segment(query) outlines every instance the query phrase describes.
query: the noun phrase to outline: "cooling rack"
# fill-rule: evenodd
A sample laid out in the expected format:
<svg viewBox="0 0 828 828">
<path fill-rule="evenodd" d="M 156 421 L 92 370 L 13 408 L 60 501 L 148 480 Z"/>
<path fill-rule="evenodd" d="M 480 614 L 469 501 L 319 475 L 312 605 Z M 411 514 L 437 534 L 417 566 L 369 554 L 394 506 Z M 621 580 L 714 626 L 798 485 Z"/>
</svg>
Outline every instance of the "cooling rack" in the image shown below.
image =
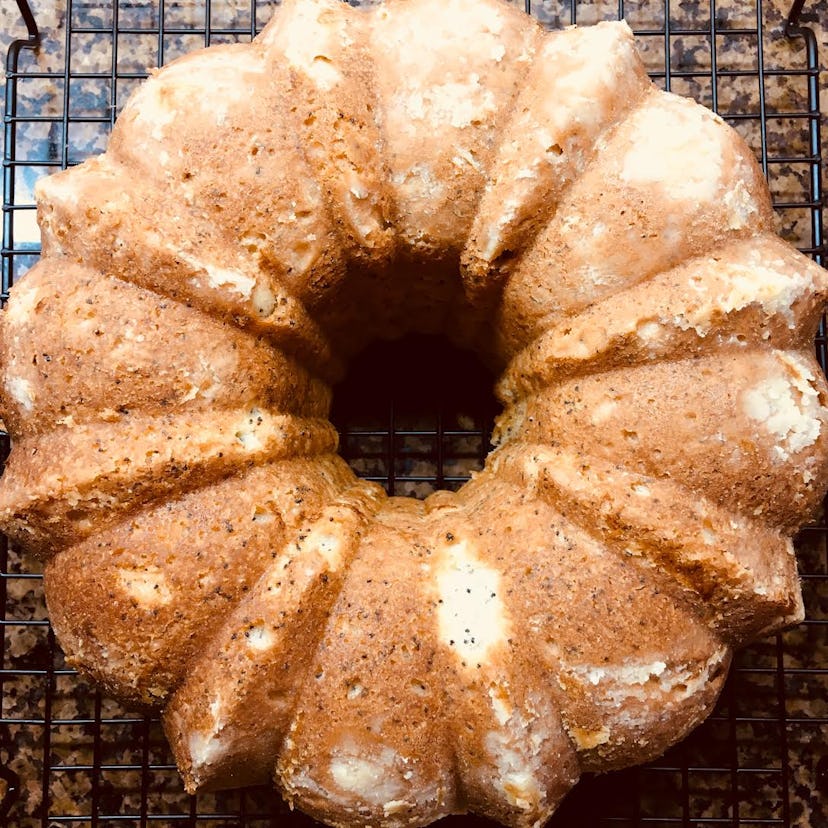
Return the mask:
<svg viewBox="0 0 828 828">
<path fill-rule="evenodd" d="M 716 711 L 696 732 L 661 759 L 642 768 L 584 780 L 551 823 L 558 828 L 763 826 L 828 827 L 828 567 L 825 520 L 803 530 L 797 544 L 808 618 L 796 629 L 763 641 L 740 653 Z M 263 788 L 190 797 L 184 794 L 156 717 L 124 709 L 94 690 L 65 665 L 46 618 L 38 566 L 3 543 L 0 547 L 0 596 L 3 636 L 0 646 L 0 824 L 15 826 L 234 826 L 313 825 L 311 820 L 286 810 Z M 207 43 L 249 40 L 272 15 L 272 3 L 253 0 L 78 0 L 38 5 L 37 21 L 26 0 L 17 0 L 29 37 L 12 43 L 7 56 L 3 198 L 2 299 L 39 257 L 39 238 L 34 220 L 32 187 L 36 178 L 101 151 L 118 110 L 148 69 Z M 781 233 L 820 263 L 824 263 L 819 102 L 820 77 L 816 39 L 808 24 L 817 14 L 800 0 L 785 14 L 760 0 L 619 0 L 594 2 L 546 0 L 518 4 L 550 27 L 625 17 L 631 24 L 652 77 L 664 87 L 710 105 L 739 130 L 754 149 L 771 184 Z M 423 497 L 436 488 L 457 488 L 484 459 L 496 406 L 489 392 L 491 378 L 472 358 L 426 338 L 414 337 L 373 348 L 359 358 L 335 396 L 334 419 L 341 433 L 342 453 L 360 474 L 381 481 L 390 492 Z M 815 344 L 823 369 L 827 363 L 824 327 Z M 470 825 L 483 821 L 455 818 L 449 824 Z"/>
</svg>

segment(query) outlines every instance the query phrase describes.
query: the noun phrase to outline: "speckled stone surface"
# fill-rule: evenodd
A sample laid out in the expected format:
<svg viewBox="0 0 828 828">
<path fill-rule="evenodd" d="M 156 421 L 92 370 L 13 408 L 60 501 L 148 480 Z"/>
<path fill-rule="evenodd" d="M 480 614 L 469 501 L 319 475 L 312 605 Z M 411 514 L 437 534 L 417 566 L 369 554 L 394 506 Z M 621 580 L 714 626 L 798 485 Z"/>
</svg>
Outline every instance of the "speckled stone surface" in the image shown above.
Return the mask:
<svg viewBox="0 0 828 828">
<path fill-rule="evenodd" d="M 583 782 L 553 822 L 558 828 L 650 826 L 787 825 L 799 828 L 828 828 L 828 791 L 817 782 L 821 772 L 828 777 L 828 561 L 824 528 L 803 531 L 798 550 L 809 621 L 778 638 L 764 641 L 741 653 L 715 714 L 687 740 L 650 767 Z M 14 799 L 9 826 L 141 825 L 154 818 L 158 825 L 188 824 L 202 826 L 307 824 L 303 817 L 289 817 L 266 789 L 188 797 L 182 789 L 158 723 L 140 711 L 126 711 L 67 670 L 49 632 L 36 564 L 10 549 L 4 569 L 5 615 L 0 736 L 0 798 Z M 27 116 L 61 116 L 65 93 L 66 4 L 61 0 L 34 0 L 33 5 L 44 41 L 38 53 L 21 52 L 21 71 L 56 75 L 20 81 L 17 99 L 19 125 L 13 156 L 32 162 L 74 163 L 103 150 L 114 102 L 118 110 L 145 70 L 159 59 L 158 1 L 120 0 L 118 25 L 135 31 L 112 38 L 112 4 L 87 0 L 73 2 L 72 27 L 89 31 L 72 35 L 70 73 L 106 74 L 98 79 L 69 79 L 71 123 L 65 136 L 60 121 L 25 120 Z M 373 363 L 352 379 L 351 396 L 362 404 L 341 409 L 339 420 L 349 426 L 342 449 L 359 473 L 396 480 L 397 493 L 425 497 L 438 483 L 454 488 L 479 462 L 491 413 L 484 399 L 471 407 L 448 394 L 443 410 L 425 413 L 412 399 L 392 407 L 384 394 L 371 395 Z M 788 3 L 765 0 L 762 17 L 765 68 L 782 72 L 765 76 L 766 131 L 763 137 L 758 118 L 736 123 L 758 155 L 804 159 L 809 155 L 807 122 L 784 114 L 806 109 L 807 79 L 788 70 L 805 66 L 802 41 L 787 41 L 781 30 Z M 747 74 L 719 79 L 715 102 L 721 114 L 760 113 L 757 35 L 727 33 L 728 29 L 756 30 L 756 3 L 731 0 L 716 3 L 716 69 L 744 70 Z M 670 38 L 671 89 L 712 105 L 710 5 L 706 0 L 672 0 L 668 19 L 673 30 L 693 30 Z M 779 211 L 779 231 L 794 244 L 809 246 L 812 220 L 807 207 L 810 166 L 802 159 L 768 164 L 775 199 L 795 205 Z M 168 32 L 161 40 L 165 61 L 204 44 L 205 0 L 165 0 L 163 21 Z M 253 21 L 250 0 L 213 0 L 211 22 L 214 42 L 246 38 L 270 17 L 272 3 L 259 1 Z M 632 27 L 655 32 L 638 38 L 650 71 L 665 72 L 664 3 L 634 0 L 623 5 Z M 823 140 L 828 136 L 828 0 L 807 3 L 803 22 L 818 34 L 822 67 Z M 14 276 L 18 279 L 35 260 L 38 235 L 31 210 L 14 215 Z M 22 164 L 9 197 L 17 206 L 31 203 L 31 186 L 46 167 Z M 0 2 L 0 49 L 25 32 L 12 0 Z M 533 3 L 533 12 L 552 27 L 572 23 L 570 5 L 546 0 Z M 585 24 L 617 17 L 617 1 L 579 3 L 576 22 Z M 437 469 L 438 441 L 444 464 Z"/>
</svg>

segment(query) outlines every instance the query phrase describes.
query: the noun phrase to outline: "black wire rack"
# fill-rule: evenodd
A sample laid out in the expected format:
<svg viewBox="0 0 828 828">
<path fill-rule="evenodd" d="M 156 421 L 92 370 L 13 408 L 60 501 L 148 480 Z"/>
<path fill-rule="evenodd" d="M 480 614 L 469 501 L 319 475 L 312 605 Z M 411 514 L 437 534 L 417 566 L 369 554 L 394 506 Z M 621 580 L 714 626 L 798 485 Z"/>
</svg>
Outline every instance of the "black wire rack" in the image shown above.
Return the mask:
<svg viewBox="0 0 828 828">
<path fill-rule="evenodd" d="M 715 713 L 684 742 L 647 767 L 583 780 L 551 822 L 556 828 L 766 826 L 828 828 L 828 530 L 824 519 L 802 531 L 797 544 L 808 619 L 798 627 L 740 652 Z M 37 564 L 0 544 L 0 596 L 3 636 L 0 646 L 0 824 L 22 827 L 144 825 L 233 826 L 312 825 L 306 817 L 288 813 L 267 788 L 189 796 L 184 793 L 156 717 L 119 707 L 66 667 L 47 620 Z M 40 30 L 26 0 L 17 0 L 29 37 L 13 42 L 8 50 L 3 171 L 2 299 L 40 256 L 31 187 L 37 178 L 102 151 L 116 114 L 148 69 L 208 43 L 249 40 L 271 16 L 274 3 L 257 0 L 72 0 L 40 9 Z M 520 5 L 551 27 L 626 17 L 653 78 L 664 87 L 700 100 L 733 124 L 753 147 L 771 184 L 781 234 L 822 265 L 824 255 L 817 39 L 808 25 L 819 13 L 798 0 L 787 17 L 761 0 L 544 0 Z M 486 457 L 495 405 L 490 393 L 491 377 L 469 356 L 427 338 L 414 337 L 371 349 L 359 358 L 335 396 L 334 419 L 340 429 L 342 453 L 360 474 L 383 482 L 391 493 L 423 497 L 437 488 L 457 488 Z M 815 341 L 819 360 L 826 367 L 825 326 Z M 448 822 L 466 825 L 476 820 L 455 818 Z"/>
</svg>

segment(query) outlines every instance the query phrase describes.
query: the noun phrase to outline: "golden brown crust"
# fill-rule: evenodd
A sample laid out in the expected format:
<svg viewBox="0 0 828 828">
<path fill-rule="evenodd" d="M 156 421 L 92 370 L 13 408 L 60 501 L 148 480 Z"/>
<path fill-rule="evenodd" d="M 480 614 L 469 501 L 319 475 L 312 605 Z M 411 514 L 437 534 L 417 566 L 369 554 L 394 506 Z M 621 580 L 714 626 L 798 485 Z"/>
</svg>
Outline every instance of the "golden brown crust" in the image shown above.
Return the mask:
<svg viewBox="0 0 828 828">
<path fill-rule="evenodd" d="M 242 328 L 112 276 L 103 277 L 93 269 L 46 258 L 33 269 L 15 294 L 17 301 L 3 318 L 5 329 L 0 345 L 0 361 L 6 370 L 6 390 L 0 388 L 4 416 L 18 439 L 36 429 L 44 433 L 62 425 L 141 412 L 182 410 L 195 411 L 260 405 L 275 411 L 312 417 L 325 417 L 330 403 L 330 389 L 271 342 Z M 7 393 L 9 385 L 20 390 L 16 396 Z"/>
<path fill-rule="evenodd" d="M 6 467 L 4 487 L 0 491 L 0 519 L 8 535 L 44 558 L 85 538 L 120 517 L 146 503 L 208 484 L 270 460 L 326 454 L 337 449 L 337 433 L 329 421 L 276 414 L 254 406 L 245 408 L 150 416 L 115 413 L 89 423 L 66 422 L 48 433 L 19 439 Z"/>
<path fill-rule="evenodd" d="M 393 499 L 386 505 L 363 538 L 313 661 L 309 680 L 298 700 L 277 766 L 277 782 L 290 800 L 300 802 L 311 814 L 329 822 L 359 824 L 426 824 L 454 810 L 454 777 L 451 766 L 451 751 L 443 727 L 444 706 L 443 685 L 433 668 L 436 652 L 433 605 L 425 602 L 420 582 L 430 551 L 421 541 L 423 505 Z"/>
<path fill-rule="evenodd" d="M 547 444 L 613 461 L 629 471 L 655 477 L 669 477 L 695 492 L 703 493 L 714 503 L 789 533 L 807 515 L 811 515 L 821 500 L 828 471 L 828 453 L 825 446 L 828 412 L 819 401 L 828 397 L 825 378 L 811 353 L 744 349 L 723 351 L 717 355 L 631 367 L 565 380 L 517 403 L 502 418 L 504 442 Z"/>
<path fill-rule="evenodd" d="M 38 213 L 45 257 L 54 257 L 58 268 L 76 263 L 133 283 L 141 287 L 267 337 L 275 346 L 288 349 L 313 371 L 324 371 L 326 379 L 336 378 L 342 369 L 327 341 L 303 306 L 271 271 L 269 265 L 254 252 L 253 261 L 235 244 L 217 251 L 214 236 L 215 221 L 197 205 L 181 205 L 171 214 L 167 211 L 173 202 L 106 154 L 38 182 Z"/>
<path fill-rule="evenodd" d="M 534 690 L 550 686 L 583 770 L 617 767 L 659 755 L 668 745 L 695 726 L 711 710 L 725 677 L 730 652 L 662 572 L 643 573 L 578 527 L 565 513 L 567 508 L 547 505 L 532 492 L 483 475 L 467 492 L 465 516 L 475 532 L 474 543 L 483 559 L 495 563 L 501 573 L 503 594 L 508 597 L 514 645 L 524 650 L 527 673 L 523 677 Z"/>
<path fill-rule="evenodd" d="M 232 608 L 249 593 L 261 573 L 272 561 L 277 547 L 288 541 L 354 478 L 340 458 L 330 455 L 312 460 L 289 460 L 258 466 L 224 480 L 143 509 L 56 556 L 46 567 L 46 589 L 51 619 L 70 662 L 85 670 L 119 698 L 157 706 L 182 682 Z"/>
<path fill-rule="evenodd" d="M 518 251 L 522 251 L 553 214 L 564 192 L 595 158 L 597 138 L 629 113 L 650 85 L 642 62 L 635 49 L 631 30 L 625 25 L 606 23 L 554 33 L 544 38 L 518 96 L 512 116 L 501 137 L 496 158 L 463 254 L 462 271 L 465 290 L 474 303 L 490 301 Z"/>
<path fill-rule="evenodd" d="M 564 378 L 643 363 L 700 356 L 717 350 L 762 347 L 803 351 L 809 347 L 828 295 L 828 273 L 775 236 L 764 235 L 728 244 L 625 290 L 621 296 L 613 295 L 548 328 L 512 361 L 498 383 L 498 395 L 505 401 L 513 401 Z"/>
<path fill-rule="evenodd" d="M 737 515 L 689 492 L 671 479 L 632 473 L 619 464 L 556 447 L 521 445 L 502 449 L 490 458 L 490 472 L 562 511 L 568 519 L 628 560 L 629 565 L 644 564 L 648 576 L 657 571 L 667 575 L 688 593 L 685 597 L 724 639 L 735 645 L 772 631 L 776 623 L 787 624 L 802 612 L 795 558 L 791 541 L 777 530 Z"/>
<path fill-rule="evenodd" d="M 389 189 L 383 141 L 375 113 L 378 107 L 372 54 L 368 47 L 368 16 L 336 0 L 291 0 L 282 4 L 279 12 L 256 40 L 264 49 L 268 67 L 286 63 L 290 70 L 289 113 L 294 119 L 297 137 L 326 197 L 346 257 L 352 266 L 378 268 L 386 267 L 397 243 L 393 232 L 394 208 Z"/>
<path fill-rule="evenodd" d="M 692 101 L 651 88 L 629 117 L 599 139 L 596 159 L 567 191 L 553 217 L 512 270 L 498 313 L 499 348 L 510 357 L 547 328 L 605 298 L 615 295 L 689 258 L 707 253 L 724 243 L 773 229 L 770 193 L 755 158 L 742 139 L 717 116 Z M 697 168 L 685 160 L 692 151 L 704 159 Z"/>
<path fill-rule="evenodd" d="M 828 487 L 828 388 L 809 347 L 826 295 L 825 273 L 769 234 L 772 207 L 761 172 L 744 143 L 711 112 L 649 86 L 624 23 L 546 34 L 514 9 L 494 1 L 395 0 L 364 14 L 332 0 L 289 0 L 255 43 L 203 50 L 160 71 L 128 102 L 105 155 L 42 182 L 37 189 L 45 258 L 13 291 L 0 323 L 0 409 L 15 442 L 0 490 L 0 523 L 16 543 L 46 557 L 46 588 L 53 619 L 70 661 L 122 698 L 149 704 L 170 699 L 164 723 L 189 790 L 261 781 L 272 775 L 290 801 L 332 825 L 422 825 L 450 813 L 476 811 L 517 827 L 541 824 L 585 770 L 605 770 L 657 756 L 708 714 L 722 685 L 732 646 L 799 619 L 802 609 L 790 538 Z M 422 503 L 387 497 L 333 455 L 338 437 L 325 416 L 344 359 L 376 336 L 393 337 L 412 330 L 443 334 L 503 363 L 499 449 L 459 494 L 441 493 Z"/>
<path fill-rule="evenodd" d="M 278 543 L 274 541 L 259 578 L 192 664 L 192 668 L 164 712 L 165 727 L 187 787 L 191 791 L 232 780 L 236 785 L 267 782 L 273 774 L 274 758 L 286 736 L 297 701 L 295 686 L 313 681 L 311 663 L 322 636 L 329 611 L 336 600 L 364 529 L 385 496 L 376 484 L 358 482 L 302 522 L 285 528 Z"/>
<path fill-rule="evenodd" d="M 422 260 L 445 258 L 446 254 L 460 255 L 493 159 L 499 134 L 508 116 L 520 81 L 528 73 L 540 31 L 535 22 L 498 0 L 456 0 L 448 4 L 438 0 L 390 0 L 376 10 L 371 31 L 371 41 L 391 185 L 397 206 L 396 232 L 401 245 Z"/>
<path fill-rule="evenodd" d="M 125 107 L 113 131 L 107 153 L 152 183 L 156 201 L 168 193 L 177 212 L 170 216 L 170 227 L 165 227 L 166 239 L 179 249 L 218 266 L 229 252 L 233 262 L 238 256 L 248 270 L 259 271 L 312 308 L 344 277 L 344 261 L 322 192 L 301 151 L 286 102 L 291 97 L 289 68 L 279 61 L 266 62 L 259 43 L 222 45 L 186 56 L 165 67 L 138 90 Z M 207 246 L 195 246 L 200 233 Z M 178 149 L 169 153 L 171 138 Z"/>
</svg>

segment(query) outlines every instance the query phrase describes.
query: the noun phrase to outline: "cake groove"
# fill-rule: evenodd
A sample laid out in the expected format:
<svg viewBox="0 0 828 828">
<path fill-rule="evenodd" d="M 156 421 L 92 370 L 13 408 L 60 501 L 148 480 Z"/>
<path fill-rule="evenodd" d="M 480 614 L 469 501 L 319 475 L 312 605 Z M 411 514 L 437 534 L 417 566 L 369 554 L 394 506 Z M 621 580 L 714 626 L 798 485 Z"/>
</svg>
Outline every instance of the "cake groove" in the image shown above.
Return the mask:
<svg viewBox="0 0 828 828">
<path fill-rule="evenodd" d="M 748 147 L 714 114 L 695 103 L 652 88 L 604 142 L 599 140 L 597 162 L 589 166 L 570 188 L 550 222 L 543 227 L 519 262 L 511 269 L 503 291 L 499 325 L 499 347 L 511 357 L 532 341 L 541 331 L 601 300 L 679 264 L 684 259 L 704 254 L 728 239 L 748 237 L 773 228 L 770 198 L 759 167 Z M 719 161 L 713 170 L 702 164 L 690 179 L 680 160 L 694 146 L 701 155 L 715 155 Z M 647 173 L 647 160 L 658 156 L 660 179 Z M 735 193 L 734 199 L 724 199 L 724 193 Z"/>
<path fill-rule="evenodd" d="M 264 569 L 271 564 L 276 548 L 296 537 L 353 479 L 345 463 L 334 454 L 315 458 L 283 460 L 238 471 L 234 475 L 177 495 L 171 500 L 147 504 L 52 558 L 46 565 L 46 588 L 52 622 L 65 646 L 69 663 L 89 670 L 114 695 L 144 704 L 160 704 L 187 678 L 188 666 L 207 648 L 237 603 L 250 593 Z"/>
<path fill-rule="evenodd" d="M 133 179 L 122 181 L 113 176 L 113 166 L 106 155 L 37 182 L 36 190 L 44 253 L 48 257 L 65 256 L 67 262 L 81 262 L 183 304 L 196 306 L 203 312 L 266 336 L 276 345 L 290 350 L 315 372 L 328 379 L 341 375 L 341 367 L 326 338 L 300 302 L 261 268 L 250 269 L 234 254 L 230 263 L 226 257 L 218 271 L 225 271 L 231 263 L 249 290 L 247 296 L 229 291 L 223 282 L 211 283 L 204 260 L 180 255 L 187 247 L 179 248 L 157 230 L 159 204 L 153 203 L 148 211 L 139 206 L 147 193 L 142 183 Z M 199 245 L 206 243 L 205 229 L 192 234 Z M 86 204 L 85 215 L 78 221 L 76 214 L 79 202 Z M 167 234 L 170 225 L 177 220 L 167 216 Z M 87 220 L 89 214 L 94 215 L 94 223 Z"/>
<path fill-rule="evenodd" d="M 116 123 L 107 152 L 137 167 L 157 190 L 180 194 L 172 204 L 187 208 L 177 238 L 170 232 L 179 228 L 174 212 L 166 233 L 183 251 L 199 253 L 188 246 L 195 232 L 201 232 L 212 250 L 267 273 L 311 312 L 344 277 L 345 264 L 328 206 L 298 141 L 292 117 L 285 103 L 291 96 L 289 67 L 279 61 L 266 61 L 262 44 L 225 44 L 181 58 L 161 70 L 134 94 Z M 168 153 L 169 136 L 175 135 L 181 152 Z M 201 163 L 205 156 L 211 157 L 211 164 Z M 147 162 L 156 157 L 164 163 Z"/>
<path fill-rule="evenodd" d="M 821 452 L 828 415 L 821 401 L 828 399 L 825 380 L 810 352 L 765 350 L 729 351 L 677 361 L 645 364 L 564 380 L 513 405 L 502 416 L 502 428 L 522 442 L 559 445 L 577 453 L 593 454 L 652 477 L 669 476 L 726 508 L 755 517 L 788 531 L 800 514 L 814 514 L 822 497 L 821 487 L 813 483 L 828 471 Z M 750 480 L 750 485 L 738 485 L 740 480 Z"/>
<path fill-rule="evenodd" d="M 760 345 L 805 350 L 810 344 L 808 332 L 816 328 L 828 291 L 828 278 L 823 268 L 799 256 L 777 237 L 760 236 L 726 244 L 601 300 L 547 330 L 515 357 L 499 383 L 498 392 L 506 402 L 537 391 L 554 381 L 631 364 L 682 359 L 729 347 L 737 349 Z"/>
<path fill-rule="evenodd" d="M 298 362 L 261 336 L 130 283 L 77 265 L 46 259 L 29 273 L 18 294 L 19 303 L 0 319 L 4 332 L 0 346 L 0 361 L 4 365 L 9 404 L 5 413 L 7 423 L 19 436 L 100 419 L 114 420 L 138 413 L 151 416 L 161 410 L 187 410 L 261 405 L 300 415 L 326 417 L 330 400 L 330 389 L 299 366 Z M 168 353 L 178 353 L 172 365 Z"/>
<path fill-rule="evenodd" d="M 452 623 L 440 623 L 442 647 L 438 652 L 446 683 L 445 711 L 452 711 L 446 722 L 460 783 L 457 796 L 471 811 L 487 813 L 507 826 L 541 822 L 548 818 L 581 774 L 575 746 L 561 721 L 561 701 L 551 682 L 537 670 L 539 662 L 533 636 L 521 635 L 520 619 L 525 607 L 525 594 L 510 585 L 510 571 L 522 566 L 506 537 L 492 544 L 479 527 L 474 510 L 493 507 L 496 496 L 482 483 L 466 499 L 462 496 L 431 511 L 434 582 L 439 616 L 448 616 Z M 483 503 L 476 503 L 475 493 Z"/>
<path fill-rule="evenodd" d="M 634 751 L 657 756 L 664 748 L 666 735 L 656 724 L 669 708 L 672 723 L 685 734 L 713 704 L 725 675 L 721 674 L 709 682 L 699 681 L 672 698 L 672 690 L 683 682 L 675 676 L 694 670 L 703 672 L 712 652 L 727 660 L 729 650 L 679 589 L 670 589 L 671 581 L 663 576 L 654 577 L 633 566 L 578 524 L 557 505 L 550 505 L 528 486 L 486 471 L 469 485 L 464 501 L 467 521 L 476 528 L 476 539 L 502 567 L 504 592 L 519 611 L 513 613 L 513 647 L 525 653 L 532 673 L 553 692 L 564 726 L 576 749 L 580 771 L 623 765 Z M 652 664 L 656 680 L 650 682 Z"/>
<path fill-rule="evenodd" d="M 450 747 L 444 731 L 443 686 L 433 671 L 437 650 L 432 604 L 424 603 L 425 573 L 422 567 L 432 559 L 428 544 L 424 541 L 423 504 L 391 497 L 372 521 L 349 568 L 348 577 L 326 624 L 326 630 L 310 671 L 314 678 L 304 685 L 276 770 L 276 781 L 289 801 L 302 800 L 304 810 L 332 821 L 366 824 L 430 821 L 451 810 L 454 799 Z"/>
<path fill-rule="evenodd" d="M 47 555 L 88 536 L 100 525 L 143 504 L 178 491 L 207 486 L 215 479 L 234 474 L 238 468 L 282 457 L 322 454 L 336 450 L 337 434 L 328 421 L 273 414 L 254 407 L 233 411 L 198 411 L 155 417 L 113 415 L 112 420 L 65 425 L 45 434 L 18 441 L 16 454 L 9 459 L 0 496 L 0 517 L 7 533 L 16 541 Z"/>
<path fill-rule="evenodd" d="M 386 497 L 377 485 L 361 482 L 349 486 L 308 525 L 286 540 L 250 591 L 244 596 L 204 650 L 196 668 L 172 696 L 164 715 L 165 728 L 191 793 L 218 778 L 230 776 L 240 784 L 260 784 L 268 781 L 291 721 L 296 701 L 292 688 L 311 679 L 308 674 L 325 622 L 342 586 L 364 526 Z M 303 615 L 309 616 L 299 637 L 294 632 Z M 233 687 L 232 696 L 221 693 L 228 685 Z"/>
<path fill-rule="evenodd" d="M 515 102 L 512 114 L 501 135 L 494 167 L 496 173 L 484 191 L 464 252 L 461 266 L 466 294 L 473 303 L 481 297 L 490 303 L 506 274 L 500 271 L 512 251 L 526 248 L 549 220 L 566 190 L 595 158 L 597 140 L 627 114 L 649 85 L 642 61 L 635 50 L 630 28 L 601 22 L 595 26 L 547 36 Z M 589 70 L 583 69 L 589 58 Z"/>
<path fill-rule="evenodd" d="M 283 4 L 278 13 L 257 39 L 264 48 L 269 63 L 279 57 L 291 66 L 292 109 L 306 156 L 325 194 L 350 263 L 374 269 L 387 265 L 396 244 L 392 230 L 395 209 L 384 182 L 388 177 L 376 115 L 378 109 L 373 79 L 373 60 L 367 44 L 367 15 L 336 0 L 293 1 Z"/>
<path fill-rule="evenodd" d="M 470 227 L 498 136 L 508 118 L 508 109 L 516 95 L 516 84 L 529 68 L 538 25 L 507 5 L 489 0 L 479 4 L 463 0 L 448 5 L 432 0 L 420 0 L 415 4 L 392 2 L 379 6 L 372 18 L 371 39 L 391 186 L 397 206 L 397 235 L 400 242 L 423 261 L 443 258 L 446 251 L 459 255 Z M 458 50 L 465 54 L 462 62 L 444 59 Z M 421 22 L 428 17 L 428 28 Z"/>
<path fill-rule="evenodd" d="M 566 517 L 621 555 L 644 562 L 675 580 L 683 589 L 695 593 L 694 604 L 718 633 L 734 647 L 760 633 L 772 633 L 774 621 L 787 625 L 791 616 L 803 612 L 796 595 L 797 574 L 795 558 L 790 538 L 747 517 L 724 509 L 668 478 L 659 478 L 630 472 L 614 463 L 593 456 L 577 455 L 560 448 L 538 445 L 515 451 L 507 447 L 493 455 L 490 468 L 494 474 L 519 484 L 550 504 L 565 510 Z M 750 595 L 751 614 L 744 616 L 745 595 Z"/>
</svg>

